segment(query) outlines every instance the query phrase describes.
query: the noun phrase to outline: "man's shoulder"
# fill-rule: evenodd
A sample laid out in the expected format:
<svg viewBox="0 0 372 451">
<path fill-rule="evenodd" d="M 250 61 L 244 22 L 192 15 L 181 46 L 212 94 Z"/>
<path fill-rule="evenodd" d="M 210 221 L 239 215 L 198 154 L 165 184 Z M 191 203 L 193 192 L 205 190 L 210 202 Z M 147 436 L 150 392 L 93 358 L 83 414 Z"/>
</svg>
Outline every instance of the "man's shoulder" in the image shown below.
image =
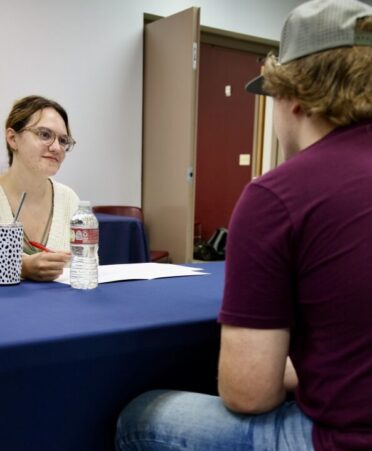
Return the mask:
<svg viewBox="0 0 372 451">
<path fill-rule="evenodd" d="M 364 122 L 343 127 L 339 127 L 335 129 L 315 143 L 291 156 L 289 159 L 270 171 L 255 179 L 252 182 L 268 189 L 276 189 L 281 187 L 295 184 L 298 186 L 310 179 L 314 180 L 324 175 L 327 179 L 332 175 L 329 171 L 329 166 L 334 164 L 340 157 L 346 162 L 348 160 L 355 160 L 355 151 L 362 149 L 361 141 L 366 142 L 365 137 L 366 133 L 372 134 L 372 122 Z M 367 145 L 372 149 L 372 140 L 368 140 Z"/>
<path fill-rule="evenodd" d="M 306 170 L 307 165 L 306 160 L 302 154 L 300 153 L 295 155 L 275 168 L 274 168 L 262 175 L 252 180 L 251 185 L 259 187 L 264 188 L 271 191 L 275 191 L 282 186 L 291 185 L 298 178 L 298 174 Z"/>
</svg>

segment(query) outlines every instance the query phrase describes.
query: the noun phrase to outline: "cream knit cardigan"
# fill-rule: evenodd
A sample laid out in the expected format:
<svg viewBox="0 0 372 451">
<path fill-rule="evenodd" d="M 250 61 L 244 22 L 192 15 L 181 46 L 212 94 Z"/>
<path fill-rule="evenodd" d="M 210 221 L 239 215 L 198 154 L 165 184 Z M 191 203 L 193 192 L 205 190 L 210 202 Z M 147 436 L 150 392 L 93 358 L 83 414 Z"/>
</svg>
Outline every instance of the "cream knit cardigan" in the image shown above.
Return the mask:
<svg viewBox="0 0 372 451">
<path fill-rule="evenodd" d="M 70 188 L 60 183 L 51 180 L 54 192 L 54 207 L 52 221 L 46 247 L 53 250 L 60 251 L 70 252 L 70 220 L 77 209 L 79 200 L 75 192 Z M 0 185 L 0 222 L 4 222 L 7 223 L 13 221 L 13 215 L 8 200 L 2 187 Z M 27 198 L 26 196 L 25 202 L 27 202 Z"/>
</svg>

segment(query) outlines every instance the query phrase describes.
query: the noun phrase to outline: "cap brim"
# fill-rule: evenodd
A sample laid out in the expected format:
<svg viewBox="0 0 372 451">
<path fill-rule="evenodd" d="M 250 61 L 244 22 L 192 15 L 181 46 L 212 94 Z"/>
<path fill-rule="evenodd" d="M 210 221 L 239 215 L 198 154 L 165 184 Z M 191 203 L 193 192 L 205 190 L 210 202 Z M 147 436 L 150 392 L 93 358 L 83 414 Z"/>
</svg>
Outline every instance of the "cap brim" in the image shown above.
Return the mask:
<svg viewBox="0 0 372 451">
<path fill-rule="evenodd" d="M 266 91 L 263 88 L 264 76 L 260 75 L 247 83 L 245 86 L 245 90 L 251 93 L 259 95 L 270 96 L 270 94 Z"/>
</svg>

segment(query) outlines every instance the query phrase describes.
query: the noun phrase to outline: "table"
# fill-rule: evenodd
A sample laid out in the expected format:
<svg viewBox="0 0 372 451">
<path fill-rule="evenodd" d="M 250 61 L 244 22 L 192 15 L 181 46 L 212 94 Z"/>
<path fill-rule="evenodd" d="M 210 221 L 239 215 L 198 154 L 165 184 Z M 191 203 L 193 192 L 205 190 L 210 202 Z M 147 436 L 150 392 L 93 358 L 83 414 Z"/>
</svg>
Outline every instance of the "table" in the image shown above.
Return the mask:
<svg viewBox="0 0 372 451">
<path fill-rule="evenodd" d="M 96 290 L 81 291 L 62 284 L 25 281 L 18 286 L 0 287 L 0 399 L 2 412 L 0 422 L 0 450 L 8 451 L 113 451 L 116 420 L 123 406 L 131 399 L 146 390 L 156 388 L 175 388 L 214 393 L 216 389 L 216 377 L 219 342 L 219 326 L 216 321 L 223 290 L 224 264 L 220 262 L 192 265 L 205 268 L 211 275 L 101 284 Z"/>
<path fill-rule="evenodd" d="M 140 263 L 149 261 L 149 253 L 147 241 L 143 223 L 138 219 L 131 217 L 113 215 L 100 213 L 95 213 L 99 222 L 99 256 L 101 265 L 125 263 Z"/>
</svg>

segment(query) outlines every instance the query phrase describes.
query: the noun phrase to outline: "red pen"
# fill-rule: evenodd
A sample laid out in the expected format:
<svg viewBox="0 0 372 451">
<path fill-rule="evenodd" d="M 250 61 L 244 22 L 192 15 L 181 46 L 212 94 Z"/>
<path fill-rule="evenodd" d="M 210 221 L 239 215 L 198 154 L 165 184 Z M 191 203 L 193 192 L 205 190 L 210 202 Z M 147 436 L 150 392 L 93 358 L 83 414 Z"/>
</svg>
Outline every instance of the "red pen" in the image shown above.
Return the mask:
<svg viewBox="0 0 372 451">
<path fill-rule="evenodd" d="M 52 251 L 43 245 L 37 242 L 33 241 L 29 241 L 29 242 L 32 246 L 41 250 L 45 252 L 54 252 Z"/>
</svg>

